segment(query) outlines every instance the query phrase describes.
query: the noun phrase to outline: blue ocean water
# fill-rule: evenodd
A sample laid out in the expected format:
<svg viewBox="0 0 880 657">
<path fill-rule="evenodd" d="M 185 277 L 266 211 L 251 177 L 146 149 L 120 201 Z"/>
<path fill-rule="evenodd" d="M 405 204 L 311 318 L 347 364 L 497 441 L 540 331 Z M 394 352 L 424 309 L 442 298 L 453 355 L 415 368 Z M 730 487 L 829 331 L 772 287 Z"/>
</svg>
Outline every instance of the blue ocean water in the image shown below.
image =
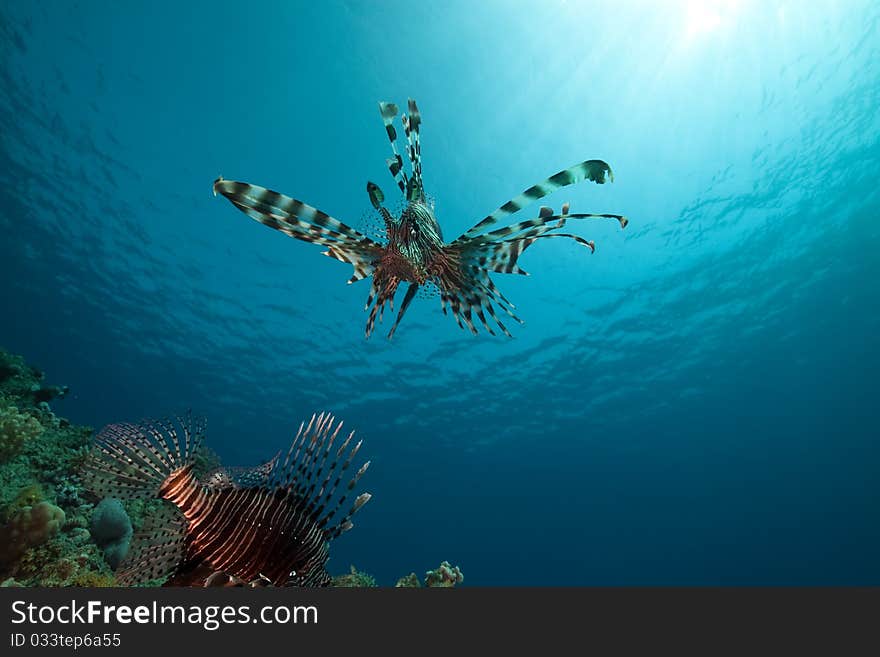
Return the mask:
<svg viewBox="0 0 880 657">
<path fill-rule="evenodd" d="M 385 584 L 448 560 L 461 566 L 467 585 L 880 584 L 880 507 L 877 378 L 880 368 L 880 192 L 880 5 L 871 1 L 470 2 L 47 2 L 5 1 L 0 6 L 0 345 L 46 370 L 48 382 L 71 385 L 55 412 L 93 426 L 192 409 L 209 418 L 208 442 L 230 464 L 255 464 L 288 444 L 299 423 L 314 411 L 331 410 L 360 436 L 372 465 L 362 484 L 375 495 L 352 530 L 332 545 L 332 572 L 355 564 Z M 346 286 L 351 268 L 250 220 L 210 191 L 217 175 L 277 188 L 360 228 L 370 206 L 363 186 L 368 179 L 394 190 L 384 164 L 389 150 L 376 102 L 419 102 L 425 183 L 448 239 L 533 183 L 584 158 L 605 158 L 616 171 L 614 184 L 567 187 L 546 201 L 555 208 L 571 200 L 573 211 L 624 213 L 631 224 L 587 222 L 567 227 L 596 243 L 595 255 L 564 239 L 535 244 L 520 261 L 531 277 L 496 275 L 495 281 L 525 320 L 510 339 L 463 333 L 433 299 L 415 301 L 392 341 L 385 340 L 389 320 L 369 341 L 363 338 L 368 281 Z"/>
</svg>

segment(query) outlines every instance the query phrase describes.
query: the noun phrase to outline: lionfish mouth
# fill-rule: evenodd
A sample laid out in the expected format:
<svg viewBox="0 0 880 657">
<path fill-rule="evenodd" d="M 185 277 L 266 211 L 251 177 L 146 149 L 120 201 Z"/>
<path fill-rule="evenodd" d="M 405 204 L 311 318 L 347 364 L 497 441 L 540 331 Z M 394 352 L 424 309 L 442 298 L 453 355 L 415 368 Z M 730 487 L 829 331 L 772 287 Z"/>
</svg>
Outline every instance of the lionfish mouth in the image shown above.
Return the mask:
<svg viewBox="0 0 880 657">
<path fill-rule="evenodd" d="M 420 138 L 421 114 L 414 100 L 408 100 L 408 113 L 400 117 L 406 140 L 405 150 L 410 169 L 406 172 L 394 122 L 400 111 L 395 103 L 379 102 L 379 107 L 393 155 L 385 161 L 407 205 L 399 217 L 395 217 L 384 207 L 385 195 L 376 183 L 366 183 L 371 205 L 381 214 L 386 226 L 386 239 L 372 239 L 325 213 L 298 200 L 253 184 L 216 179 L 213 189 L 227 198 L 235 207 L 261 223 L 297 239 L 325 246 L 324 254 L 354 266 L 350 283 L 372 276 L 372 284 L 365 307 L 369 312 L 365 333 L 369 338 L 386 305 L 392 308 L 400 282 L 408 285 L 388 337 L 392 337 L 417 291 L 426 285 L 435 285 L 440 291 L 441 309 L 452 314 L 459 326 L 477 334 L 476 320 L 491 334 L 496 334 L 486 316 L 506 335 L 511 335 L 496 313 L 496 306 L 516 322 L 523 323 L 513 312 L 514 307 L 495 286 L 490 274 L 527 274 L 518 265 L 519 256 L 537 240 L 553 237 L 567 238 L 594 252 L 594 242 L 573 234 L 558 232 L 569 220 L 615 219 L 623 229 L 629 221 L 619 214 L 570 213 L 567 202 L 558 214 L 548 207 L 541 207 L 538 216 L 499 228 L 493 228 L 499 221 L 563 187 L 589 180 L 600 185 L 615 180 L 610 166 L 603 160 L 591 159 L 562 170 L 536 184 L 506 202 L 451 242 L 445 242 L 423 187 Z"/>
</svg>

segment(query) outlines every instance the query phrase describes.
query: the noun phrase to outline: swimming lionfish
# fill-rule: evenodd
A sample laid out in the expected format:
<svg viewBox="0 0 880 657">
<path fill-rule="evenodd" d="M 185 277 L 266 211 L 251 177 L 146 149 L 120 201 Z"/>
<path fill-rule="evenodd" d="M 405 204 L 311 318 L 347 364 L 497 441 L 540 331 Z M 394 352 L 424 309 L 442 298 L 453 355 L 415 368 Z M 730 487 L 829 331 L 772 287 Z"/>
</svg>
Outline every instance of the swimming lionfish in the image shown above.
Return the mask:
<svg viewBox="0 0 880 657">
<path fill-rule="evenodd" d="M 507 336 L 511 334 L 495 313 L 493 302 L 520 324 L 524 322 L 513 313 L 513 307 L 490 279 L 490 272 L 528 274 L 516 264 L 521 253 L 539 238 L 566 237 L 594 251 L 594 243 L 572 234 L 551 232 L 563 227 L 568 219 L 613 218 L 624 228 L 629 220 L 617 214 L 570 214 L 568 204 L 563 205 L 560 215 L 542 206 L 538 217 L 488 231 L 500 220 L 560 188 L 588 179 L 599 184 L 614 179 L 610 166 L 602 160 L 588 160 L 557 173 L 503 204 L 453 241 L 446 243 L 423 186 L 420 138 L 421 115 L 414 100 L 408 100 L 409 115 L 402 116 L 410 174 L 406 173 L 398 148 L 394 120 L 399 111 L 395 103 L 379 102 L 379 106 L 393 154 L 386 162 L 406 202 L 403 211 L 396 217 L 382 205 L 385 197 L 378 185 L 369 181 L 366 188 L 372 205 L 382 216 L 386 236 L 378 242 L 310 205 L 262 187 L 218 178 L 214 183 L 214 193 L 224 195 L 235 207 L 261 223 L 298 239 L 326 246 L 324 254 L 353 265 L 354 273 L 349 284 L 372 275 L 372 286 L 364 309 L 370 309 L 365 336 L 371 335 L 377 315 L 380 323 L 386 303 L 393 309 L 394 297 L 401 281 L 409 284 L 388 337 L 392 337 L 406 310 L 421 287 L 434 287 L 439 293 L 444 315 L 449 307 L 459 326 L 475 334 L 474 313 L 489 333 L 495 335 L 486 318 L 487 313 Z"/>
<path fill-rule="evenodd" d="M 162 511 L 149 516 L 142 530 L 134 538 L 129 552 L 116 573 L 120 584 L 135 584 L 170 575 L 172 579 L 191 572 L 221 572 L 244 583 L 259 582 L 276 586 L 325 586 L 331 581 L 325 567 L 329 556 L 327 543 L 352 527 L 352 517 L 371 497 L 368 492 L 358 495 L 342 518 L 338 518 L 346 499 L 370 464 L 367 460 L 344 486 L 338 486 L 361 446 L 360 441 L 350 448 L 353 432 L 333 449 L 342 425 L 329 414 L 319 414 L 301 426 L 283 461 L 280 455 L 258 468 L 215 471 L 201 483 L 193 473 L 194 462 L 204 437 L 205 421 L 179 417 L 177 425 L 169 421 L 151 421 L 139 424 L 112 424 L 101 430 L 82 472 L 87 486 L 97 494 L 125 499 L 153 497 L 168 501 Z"/>
</svg>

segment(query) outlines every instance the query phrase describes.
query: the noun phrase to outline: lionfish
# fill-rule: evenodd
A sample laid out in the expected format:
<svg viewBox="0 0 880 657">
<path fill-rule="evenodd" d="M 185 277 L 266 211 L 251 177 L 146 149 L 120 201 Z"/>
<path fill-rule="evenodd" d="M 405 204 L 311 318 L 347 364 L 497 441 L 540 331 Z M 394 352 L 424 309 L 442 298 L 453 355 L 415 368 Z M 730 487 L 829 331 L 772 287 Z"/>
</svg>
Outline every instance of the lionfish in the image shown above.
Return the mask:
<svg viewBox="0 0 880 657">
<path fill-rule="evenodd" d="M 407 142 L 405 149 L 411 169 L 406 173 L 403 160 L 397 148 L 397 132 L 393 122 L 400 111 L 395 103 L 379 102 L 379 108 L 391 146 L 392 156 L 385 161 L 404 198 L 404 208 L 397 217 L 382 205 L 386 196 L 375 182 L 366 183 L 371 204 L 384 221 L 384 239 L 372 239 L 335 218 L 303 202 L 256 185 L 219 178 L 213 183 L 214 194 L 221 193 L 238 209 L 263 224 L 292 237 L 327 247 L 323 254 L 353 265 L 354 273 L 348 284 L 372 276 L 372 286 L 364 308 L 370 310 L 366 325 L 366 338 L 372 333 L 377 317 L 381 323 L 386 304 L 393 310 L 395 293 L 402 282 L 409 283 L 388 337 L 392 337 L 405 312 L 420 289 L 438 291 L 444 315 L 448 308 L 460 327 L 475 333 L 474 314 L 490 334 L 496 335 L 485 316 L 489 316 L 507 337 L 511 335 L 496 313 L 493 303 L 521 325 L 523 321 L 513 313 L 514 305 L 496 288 L 489 273 L 528 274 L 517 265 L 520 254 L 538 239 L 553 237 L 568 238 L 594 251 L 594 242 L 569 233 L 551 232 L 562 228 L 569 219 L 615 218 L 624 228 L 629 220 L 618 214 L 569 214 L 569 203 L 556 215 L 550 207 L 541 207 L 538 217 L 490 230 L 495 223 L 562 187 L 587 180 L 600 184 L 615 180 L 610 166 L 600 159 L 587 160 L 550 176 L 508 201 L 451 242 L 445 242 L 431 202 L 426 195 L 422 178 L 420 134 L 421 116 L 415 101 L 408 99 L 408 114 L 401 119 Z"/>
<path fill-rule="evenodd" d="M 339 486 L 361 446 L 361 440 L 350 447 L 354 431 L 334 447 L 342 426 L 331 415 L 321 413 L 302 424 L 283 460 L 280 454 L 258 468 L 214 470 L 200 482 L 193 470 L 204 437 L 205 422 L 189 417 L 132 424 L 124 423 L 107 425 L 98 436 L 82 470 L 86 486 L 98 495 L 126 499 L 155 497 L 167 501 L 161 511 L 149 516 L 117 571 L 117 581 L 128 586 L 167 576 L 171 584 L 191 580 L 193 573 L 224 573 L 236 581 L 277 586 L 327 586 L 331 581 L 326 569 L 329 542 L 353 527 L 352 516 L 372 497 L 368 492 L 359 494 L 343 516 L 344 503 L 371 462 L 365 461 L 347 483 Z"/>
</svg>

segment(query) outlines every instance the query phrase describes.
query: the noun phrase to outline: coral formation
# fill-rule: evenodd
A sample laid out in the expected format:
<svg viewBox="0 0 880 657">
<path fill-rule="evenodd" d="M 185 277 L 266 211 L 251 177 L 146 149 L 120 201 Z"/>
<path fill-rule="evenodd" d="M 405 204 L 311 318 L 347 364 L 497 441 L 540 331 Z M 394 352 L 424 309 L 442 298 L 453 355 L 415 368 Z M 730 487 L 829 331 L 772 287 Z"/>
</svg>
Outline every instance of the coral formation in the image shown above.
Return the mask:
<svg viewBox="0 0 880 657">
<path fill-rule="evenodd" d="M 400 577 L 394 587 L 403 588 L 418 588 L 422 586 L 416 574 L 413 572 L 401 578 Z"/>
<path fill-rule="evenodd" d="M 439 567 L 435 570 L 427 571 L 425 579 L 425 585 L 429 587 L 452 587 L 463 581 L 463 576 L 458 566 L 451 566 L 448 561 L 443 561 Z"/>
<path fill-rule="evenodd" d="M 463 576 L 458 566 L 451 566 L 448 561 L 443 561 L 436 570 L 430 570 L 426 572 L 424 587 L 453 587 L 463 581 Z M 414 572 L 398 579 L 394 587 L 403 588 L 417 588 L 422 586 L 418 577 Z"/>
<path fill-rule="evenodd" d="M 34 417 L 26 413 L 22 413 L 8 398 L 0 397 L 0 461 L 4 461 L 18 454 L 24 444 L 42 433 L 43 427 Z"/>
<path fill-rule="evenodd" d="M 331 586 L 338 587 L 351 587 L 355 588 L 366 587 L 376 587 L 377 585 L 375 578 L 369 574 L 357 570 L 354 565 L 350 565 L 350 572 L 342 575 L 338 575 L 333 577 L 331 582 Z"/>
<path fill-rule="evenodd" d="M 10 519 L 0 532 L 0 561 L 8 562 L 16 559 L 29 548 L 41 545 L 58 533 L 66 518 L 63 510 L 49 502 L 43 501 L 33 506 L 25 506 L 19 509 Z"/>
<path fill-rule="evenodd" d="M 0 350 L 0 423 L 2 427 L 0 466 L 0 580 L 6 586 L 69 586 L 97 584 L 112 575 L 100 551 L 93 542 L 87 528 L 93 504 L 85 496 L 76 474 L 90 444 L 92 431 L 89 427 L 77 427 L 55 416 L 47 402 L 66 393 L 66 387 L 43 385 L 43 373 L 27 365 L 23 359 Z M 11 426 L 16 437 L 9 440 Z"/>
</svg>

